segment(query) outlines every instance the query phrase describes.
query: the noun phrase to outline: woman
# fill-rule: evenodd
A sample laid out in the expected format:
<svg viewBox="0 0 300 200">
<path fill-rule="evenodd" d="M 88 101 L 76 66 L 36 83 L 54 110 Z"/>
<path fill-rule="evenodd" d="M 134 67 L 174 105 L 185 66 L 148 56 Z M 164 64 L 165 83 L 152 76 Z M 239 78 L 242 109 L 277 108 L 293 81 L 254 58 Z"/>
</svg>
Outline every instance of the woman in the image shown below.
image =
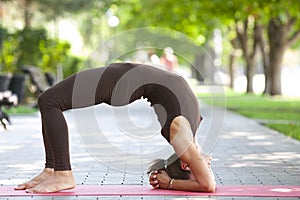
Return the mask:
<svg viewBox="0 0 300 200">
<path fill-rule="evenodd" d="M 182 77 L 147 65 L 126 63 L 115 63 L 102 68 L 89 69 L 78 73 L 69 77 L 53 86 L 41 94 L 38 99 L 38 104 L 40 109 L 42 121 L 42 130 L 46 156 L 45 169 L 38 175 L 31 180 L 23 184 L 18 185 L 15 189 L 20 190 L 26 189 L 27 192 L 34 193 L 56 192 L 57 191 L 71 189 L 75 187 L 75 183 L 71 167 L 69 153 L 68 130 L 67 124 L 63 115 L 63 111 L 70 109 L 87 107 L 102 103 L 106 103 L 112 106 L 122 106 L 130 103 L 143 97 L 148 99 L 154 109 L 162 128 L 161 131 L 162 136 L 172 145 L 180 161 L 190 172 L 190 177 L 186 180 L 170 178 L 174 176 L 158 168 L 151 172 L 149 179 L 151 185 L 155 188 L 165 188 L 182 190 L 201 191 L 209 191 L 211 192 L 215 190 L 215 182 L 210 170 L 208 163 L 198 147 L 195 138 L 195 134 L 201 120 L 199 109 L 198 102 L 188 85 Z"/>
</svg>

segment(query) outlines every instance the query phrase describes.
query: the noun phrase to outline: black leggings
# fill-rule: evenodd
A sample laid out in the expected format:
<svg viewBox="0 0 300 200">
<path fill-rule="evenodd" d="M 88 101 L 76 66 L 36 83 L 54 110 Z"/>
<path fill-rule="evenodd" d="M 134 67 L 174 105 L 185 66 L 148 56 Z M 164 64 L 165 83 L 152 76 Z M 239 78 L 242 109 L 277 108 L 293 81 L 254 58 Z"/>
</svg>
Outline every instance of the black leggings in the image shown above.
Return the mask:
<svg viewBox="0 0 300 200">
<path fill-rule="evenodd" d="M 74 75 L 64 80 L 58 84 L 47 90 L 40 95 L 38 99 L 38 104 L 40 109 L 42 121 L 42 128 L 43 138 L 46 156 L 46 162 L 45 167 L 49 168 L 53 168 L 56 170 L 71 170 L 69 151 L 68 132 L 68 127 L 62 111 L 72 108 L 72 90 L 74 81 L 76 77 Z"/>
<path fill-rule="evenodd" d="M 135 79 L 132 82 L 132 77 L 128 76 L 130 78 L 124 80 L 124 84 L 120 84 L 120 91 L 123 91 L 117 99 L 117 101 L 112 101 L 113 97 L 113 91 L 121 77 L 126 73 L 138 66 L 134 64 L 112 64 L 106 67 L 91 69 L 83 71 L 71 76 L 48 89 L 41 94 L 38 99 L 38 104 L 40 109 L 42 121 L 42 130 L 46 155 L 46 162 L 45 166 L 57 170 L 71 170 L 69 150 L 68 127 L 62 111 L 75 108 L 81 108 L 96 105 L 101 103 L 105 103 L 114 106 L 126 105 L 142 97 L 146 97 L 153 105 L 155 111 L 162 126 L 162 134 L 168 141 L 169 133 L 169 126 L 171 122 L 176 116 L 183 115 L 189 120 L 194 135 L 201 121 L 197 100 L 183 79 L 166 72 L 157 70 L 152 67 L 146 66 L 137 69 L 134 75 Z M 155 77 L 159 76 L 159 80 L 166 80 L 175 81 L 169 84 L 177 86 L 179 94 L 174 95 L 169 89 L 158 84 L 142 84 L 146 76 Z M 163 119 L 160 110 L 156 109 L 157 104 L 162 105 L 167 113 L 167 119 Z M 128 96 L 127 93 L 135 88 L 137 88 L 135 84 L 142 85 L 131 96 L 123 100 L 123 96 Z M 178 99 L 184 99 L 184 106 L 178 104 Z M 180 105 L 183 108 L 179 110 Z"/>
</svg>

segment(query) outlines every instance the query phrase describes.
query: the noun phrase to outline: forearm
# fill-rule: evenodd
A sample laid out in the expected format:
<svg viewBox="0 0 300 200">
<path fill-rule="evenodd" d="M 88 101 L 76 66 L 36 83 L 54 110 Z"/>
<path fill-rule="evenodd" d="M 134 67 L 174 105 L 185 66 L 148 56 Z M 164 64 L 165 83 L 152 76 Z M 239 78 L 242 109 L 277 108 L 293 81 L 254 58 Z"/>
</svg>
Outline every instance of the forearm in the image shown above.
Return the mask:
<svg viewBox="0 0 300 200">
<path fill-rule="evenodd" d="M 169 188 L 169 189 L 178 190 L 190 191 L 201 192 L 207 192 L 209 191 L 208 188 L 207 187 L 200 184 L 195 180 L 180 180 L 174 179 L 176 180 L 173 180 L 172 184 Z M 210 192 L 214 192 L 212 191 L 210 191 Z"/>
</svg>

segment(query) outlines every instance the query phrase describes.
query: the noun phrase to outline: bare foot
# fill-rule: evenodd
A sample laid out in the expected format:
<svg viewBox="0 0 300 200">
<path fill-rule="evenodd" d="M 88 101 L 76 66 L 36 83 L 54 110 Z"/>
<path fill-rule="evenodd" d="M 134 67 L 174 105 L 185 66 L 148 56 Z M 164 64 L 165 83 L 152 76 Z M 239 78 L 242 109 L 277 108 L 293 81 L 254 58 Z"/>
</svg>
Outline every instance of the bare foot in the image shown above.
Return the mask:
<svg viewBox="0 0 300 200">
<path fill-rule="evenodd" d="M 26 192 L 31 193 L 46 193 L 57 192 L 61 190 L 66 190 L 73 189 L 75 186 L 75 181 L 73 176 L 72 171 L 54 171 L 50 177 L 49 177 L 41 183 L 32 188 L 26 190 Z"/>
<path fill-rule="evenodd" d="M 17 190 L 23 190 L 31 188 L 39 184 L 45 180 L 49 177 L 51 176 L 54 171 L 54 169 L 50 168 L 45 168 L 40 174 L 36 176 L 32 179 L 31 180 L 26 182 L 22 184 L 17 185 L 14 189 Z"/>
</svg>

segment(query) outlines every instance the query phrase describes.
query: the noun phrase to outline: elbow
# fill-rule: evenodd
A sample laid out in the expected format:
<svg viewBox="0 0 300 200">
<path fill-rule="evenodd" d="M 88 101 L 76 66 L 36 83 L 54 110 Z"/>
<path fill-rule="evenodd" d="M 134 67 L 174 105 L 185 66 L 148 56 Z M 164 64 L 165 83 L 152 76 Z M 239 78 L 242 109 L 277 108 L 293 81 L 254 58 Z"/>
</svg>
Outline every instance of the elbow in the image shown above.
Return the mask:
<svg viewBox="0 0 300 200">
<path fill-rule="evenodd" d="M 207 183 L 203 185 L 203 192 L 207 192 L 212 193 L 216 191 L 216 185 L 215 181 L 210 181 L 212 182 L 207 182 Z"/>
<path fill-rule="evenodd" d="M 216 191 L 216 186 L 214 183 L 213 185 L 210 185 L 206 188 L 206 192 L 212 193 Z"/>
</svg>

